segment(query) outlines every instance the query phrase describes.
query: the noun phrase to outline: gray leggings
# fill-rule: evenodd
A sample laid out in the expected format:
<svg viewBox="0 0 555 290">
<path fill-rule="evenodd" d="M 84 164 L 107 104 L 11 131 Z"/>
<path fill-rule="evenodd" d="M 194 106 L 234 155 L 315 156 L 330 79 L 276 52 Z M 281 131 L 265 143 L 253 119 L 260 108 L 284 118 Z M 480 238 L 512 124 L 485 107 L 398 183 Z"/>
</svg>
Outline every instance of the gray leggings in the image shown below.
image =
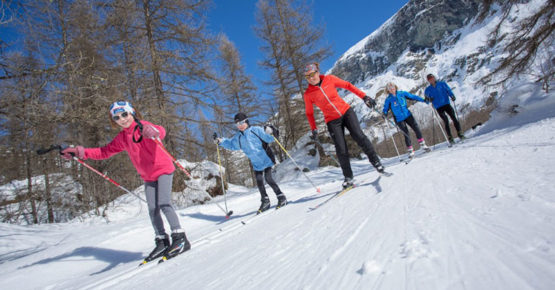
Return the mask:
<svg viewBox="0 0 555 290">
<path fill-rule="evenodd" d="M 171 194 L 173 174 L 161 175 L 156 182 L 145 182 L 145 193 L 149 211 L 150 218 L 156 235 L 159 236 L 166 234 L 160 211 L 163 212 L 170 226 L 172 231 L 181 229 L 178 217 L 171 204 Z"/>
</svg>

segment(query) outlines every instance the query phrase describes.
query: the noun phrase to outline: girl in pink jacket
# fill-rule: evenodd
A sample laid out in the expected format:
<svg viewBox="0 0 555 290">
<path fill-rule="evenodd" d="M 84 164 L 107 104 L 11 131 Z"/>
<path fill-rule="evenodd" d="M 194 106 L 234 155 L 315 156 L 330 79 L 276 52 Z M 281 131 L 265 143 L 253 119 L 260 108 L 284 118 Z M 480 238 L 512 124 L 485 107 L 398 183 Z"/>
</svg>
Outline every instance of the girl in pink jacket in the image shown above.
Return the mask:
<svg viewBox="0 0 555 290">
<path fill-rule="evenodd" d="M 143 120 L 139 121 L 141 117 L 139 112 L 135 111 L 129 102 L 117 101 L 110 106 L 111 123 L 113 127 L 118 127 L 122 129 L 112 141 L 103 147 L 93 148 L 85 148 L 81 146 L 67 148 L 61 152 L 64 158 L 69 159 L 75 156 L 81 159 L 90 158 L 96 160 L 106 159 L 125 150 L 141 177 L 145 182 L 145 193 L 150 217 L 155 233 L 155 248 L 145 259 L 144 263 L 163 256 L 170 258 L 190 249 L 190 244 L 181 228 L 177 214 L 171 204 L 171 194 L 173 174 L 175 168 L 170 157 L 160 149 L 153 139 L 165 137 L 166 133 L 163 127 Z M 161 212 L 163 212 L 172 230 L 172 242 L 170 246 L 169 237 L 164 228 Z M 140 130 L 139 124 L 142 124 L 142 130 Z"/>
</svg>

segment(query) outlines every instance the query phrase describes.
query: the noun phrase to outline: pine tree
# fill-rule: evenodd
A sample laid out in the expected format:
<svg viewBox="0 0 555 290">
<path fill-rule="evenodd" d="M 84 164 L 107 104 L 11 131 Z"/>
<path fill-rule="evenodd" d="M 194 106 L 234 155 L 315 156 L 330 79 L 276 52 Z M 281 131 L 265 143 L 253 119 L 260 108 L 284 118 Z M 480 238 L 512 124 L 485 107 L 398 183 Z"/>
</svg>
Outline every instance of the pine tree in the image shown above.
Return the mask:
<svg viewBox="0 0 555 290">
<path fill-rule="evenodd" d="M 553 45 L 555 25 L 553 21 L 555 9 L 555 1 L 550 0 L 546 1 L 531 15 L 521 20 L 512 26 L 519 28 L 511 34 L 503 34 L 501 29 L 505 23 L 510 22 L 510 13 L 514 6 L 523 2 L 519 0 L 510 0 L 506 1 L 486 0 L 482 6 L 482 11 L 478 17 L 482 22 L 488 15 L 492 6 L 497 2 L 501 7 L 503 12 L 500 20 L 492 32 L 489 42 L 493 45 L 501 41 L 507 41 L 502 50 L 501 54 L 507 55 L 493 71 L 481 78 L 479 82 L 484 85 L 498 85 L 506 82 L 515 76 L 528 72 L 536 60 L 539 49 L 549 50 Z M 538 81 L 545 83 L 553 78 L 553 70 L 548 69 L 540 76 Z M 548 66 L 552 67 L 555 59 L 545 59 L 544 61 Z"/>
<path fill-rule="evenodd" d="M 322 61 L 330 55 L 330 47 L 322 44 L 322 36 L 323 30 L 318 26 L 313 26 L 311 16 L 305 12 L 312 10 L 304 1 L 280 0 L 260 0 L 257 4 L 257 24 L 255 31 L 264 44 L 261 49 L 265 54 L 265 58 L 261 63 L 262 67 L 268 69 L 272 72 L 272 79 L 267 82 L 274 88 L 272 92 L 276 97 L 281 119 L 279 123 L 283 124 L 284 140 L 286 147 L 292 146 L 308 129 L 308 124 L 304 118 L 304 114 L 297 114 L 299 108 L 305 109 L 301 97 L 304 91 L 304 86 L 303 82 L 304 76 L 303 68 L 306 63 L 314 61 Z"/>
</svg>

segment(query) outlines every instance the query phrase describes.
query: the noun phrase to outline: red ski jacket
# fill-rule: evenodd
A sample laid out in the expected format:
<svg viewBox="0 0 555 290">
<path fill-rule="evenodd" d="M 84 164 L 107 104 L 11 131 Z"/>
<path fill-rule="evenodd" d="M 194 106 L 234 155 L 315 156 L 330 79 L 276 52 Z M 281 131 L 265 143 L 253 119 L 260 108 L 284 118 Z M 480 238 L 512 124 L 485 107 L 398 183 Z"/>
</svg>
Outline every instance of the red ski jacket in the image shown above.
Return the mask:
<svg viewBox="0 0 555 290">
<path fill-rule="evenodd" d="M 314 110 L 313 106 L 316 105 L 323 113 L 326 123 L 339 118 L 350 108 L 350 105 L 347 103 L 338 95 L 337 88 L 341 88 L 346 89 L 352 92 L 362 99 L 366 94 L 350 83 L 339 78 L 333 75 L 320 75 L 321 82 L 319 86 L 309 85 L 304 94 L 304 98 L 306 114 L 311 128 L 313 130 L 317 128 L 314 117 Z"/>
<path fill-rule="evenodd" d="M 134 143 L 132 139 L 133 135 L 133 131 L 136 124 L 134 121 L 131 126 L 122 130 L 113 140 L 104 147 L 94 148 L 85 148 L 85 159 L 90 158 L 96 160 L 106 159 L 120 152 L 125 150 L 134 166 L 141 177 L 146 182 L 152 182 L 157 180 L 160 175 L 173 173 L 175 169 L 172 159 L 163 151 L 157 145 L 153 140 L 144 138 L 140 143 Z M 165 129 L 162 127 L 143 120 L 140 122 L 144 125 L 151 125 L 160 131 L 160 139 L 164 138 L 166 134 Z M 135 139 L 138 139 L 140 134 L 137 129 Z"/>
</svg>

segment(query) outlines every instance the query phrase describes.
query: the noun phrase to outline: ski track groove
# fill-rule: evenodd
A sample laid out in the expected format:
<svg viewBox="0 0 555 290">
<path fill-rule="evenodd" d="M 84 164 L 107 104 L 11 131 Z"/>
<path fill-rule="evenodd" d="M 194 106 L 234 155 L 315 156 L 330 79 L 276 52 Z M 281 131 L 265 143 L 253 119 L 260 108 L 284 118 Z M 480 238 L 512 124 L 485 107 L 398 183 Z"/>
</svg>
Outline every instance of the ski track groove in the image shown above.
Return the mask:
<svg viewBox="0 0 555 290">
<path fill-rule="evenodd" d="M 370 218 L 370 216 L 368 216 L 358 225 L 354 232 L 349 237 L 345 243 L 339 248 L 335 250 L 333 254 L 328 258 L 326 264 L 325 264 L 321 267 L 319 271 L 318 276 L 322 276 L 320 275 L 327 270 L 329 264 L 333 262 L 345 251 L 356 238 L 360 233 L 363 227 L 366 225 Z"/>
<path fill-rule="evenodd" d="M 436 213 L 443 217 L 438 219 L 443 237 L 447 237 L 448 241 L 446 244 L 449 244 L 448 248 L 445 253 L 447 259 L 446 263 L 447 275 L 447 280 L 452 282 L 452 275 L 449 270 L 450 266 L 454 263 L 456 269 L 455 270 L 459 277 L 462 277 L 463 272 L 460 263 L 456 261 L 458 261 L 457 254 L 453 246 L 454 245 L 453 241 L 452 236 L 447 229 L 447 217 L 444 211 L 440 210 L 439 205 L 439 200 L 437 191 L 432 191 L 432 196 L 435 202 Z M 461 279 L 461 282 L 463 289 L 467 289 L 464 279 Z M 453 286 L 449 285 L 449 289 Z"/>
<path fill-rule="evenodd" d="M 375 280 L 372 286 L 372 289 L 379 289 L 384 281 L 389 268 L 392 263 L 393 265 L 394 257 L 394 256 L 398 255 L 398 251 L 390 251 L 390 254 L 386 256 L 388 257 L 381 270 L 379 275 L 378 276 Z M 381 250 L 383 251 L 383 250 L 387 251 L 388 243 L 387 245 L 385 240 L 384 239 Z M 391 195 L 390 202 L 393 203 L 396 199 L 393 198 L 394 194 L 393 192 Z M 380 205 L 376 205 L 376 211 L 379 206 Z"/>
<path fill-rule="evenodd" d="M 408 244 L 407 223 L 407 205 L 408 207 L 406 193 L 403 192 L 399 194 L 401 194 L 403 203 L 403 222 L 404 242 L 400 245 L 406 245 Z M 408 284 L 408 260 L 409 256 L 404 259 L 404 289 L 407 290 Z M 406 175 L 402 177 L 406 178 Z"/>
<path fill-rule="evenodd" d="M 278 212 L 274 206 L 267 211 L 259 215 L 246 216 L 242 218 L 230 225 L 216 229 L 202 236 L 191 242 L 191 250 L 185 253 L 186 254 L 203 248 L 206 246 L 222 241 L 222 237 L 229 237 L 234 236 L 240 233 L 239 229 L 241 229 L 245 226 L 257 223 L 261 220 Z M 124 281 L 130 279 L 144 271 L 148 268 L 154 268 L 158 261 L 157 259 L 143 266 L 124 270 L 104 278 L 92 284 L 78 287 L 81 289 L 105 289 Z M 181 256 L 180 254 L 179 256 L 172 259 L 171 263 L 176 264 Z M 288 205 L 278 210 L 281 212 L 287 209 Z M 246 221 L 246 225 L 242 223 Z M 304 198 L 304 196 L 299 198 L 300 199 Z M 297 199 L 292 202 L 299 200 Z"/>
<path fill-rule="evenodd" d="M 379 200 L 380 202 L 385 195 L 380 193 L 377 202 L 376 201 L 374 207 L 370 214 L 361 222 L 343 245 L 339 248 L 333 251 L 333 252 L 327 260 L 325 264 L 321 265 L 315 277 L 311 277 L 312 283 L 304 286 L 303 289 L 322 289 L 318 287 L 315 288 L 315 284 L 320 282 L 319 278 L 327 272 L 330 264 L 345 251 L 352 242 L 356 240 L 356 238 L 361 232 L 368 223 L 374 216 L 380 206 Z M 365 194 L 364 189 L 371 188 L 374 193 L 375 191 L 371 185 L 372 184 L 366 184 L 368 185 L 359 186 L 351 190 L 347 195 L 349 196 L 362 193 Z M 370 181 L 375 176 L 371 175 L 371 177 L 362 179 L 359 183 L 364 184 Z M 327 215 L 321 214 L 322 218 L 319 220 L 323 220 Z"/>
<path fill-rule="evenodd" d="M 81 286 L 81 289 L 105 289 L 109 287 L 114 286 L 118 283 L 129 279 L 139 274 L 148 268 L 153 268 L 158 263 L 158 259 L 157 259 L 147 264 L 142 266 L 121 271 L 100 280 L 92 284 Z M 244 226 L 242 222 L 247 219 L 242 219 L 229 226 L 224 230 L 221 228 L 200 237 L 194 241 L 191 242 L 191 251 L 196 250 L 210 244 L 220 241 L 222 236 L 234 235 L 232 234 Z M 254 220 L 264 217 L 262 216 L 257 216 Z M 249 219 L 249 225 L 253 221 Z M 273 212 L 267 211 L 268 215 Z M 179 259 L 179 256 L 174 258 L 175 259 Z M 275 210 L 273 207 L 269 210 Z M 176 261 L 172 259 L 172 263 Z"/>
</svg>

